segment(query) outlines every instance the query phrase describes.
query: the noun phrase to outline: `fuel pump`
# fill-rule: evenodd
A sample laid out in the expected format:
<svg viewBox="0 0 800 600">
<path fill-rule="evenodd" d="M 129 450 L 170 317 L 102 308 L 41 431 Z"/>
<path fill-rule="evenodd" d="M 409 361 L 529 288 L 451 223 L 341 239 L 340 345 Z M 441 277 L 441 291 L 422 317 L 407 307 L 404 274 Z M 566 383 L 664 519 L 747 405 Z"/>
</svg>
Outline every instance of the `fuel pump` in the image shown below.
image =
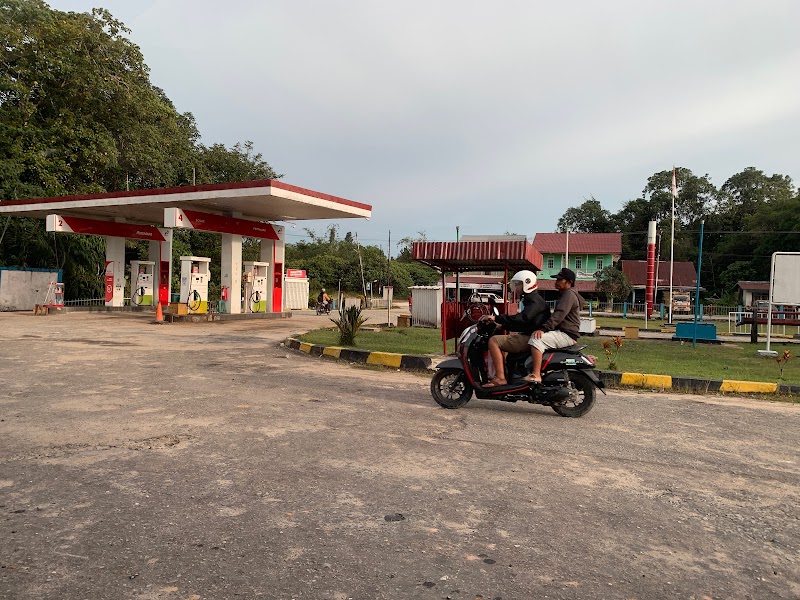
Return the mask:
<svg viewBox="0 0 800 600">
<path fill-rule="evenodd" d="M 207 313 L 209 274 L 210 258 L 190 256 L 181 256 L 181 273 L 180 302 L 170 306 L 178 314 L 203 314 Z"/>
<path fill-rule="evenodd" d="M 131 261 L 131 305 L 136 306 L 153 306 L 153 287 L 155 263 L 148 261 Z"/>
<path fill-rule="evenodd" d="M 246 311 L 255 313 L 267 311 L 267 281 L 268 276 L 267 271 L 269 263 L 263 262 L 243 261 L 244 273 L 243 278 L 245 290 L 244 296 L 246 300 Z"/>
</svg>

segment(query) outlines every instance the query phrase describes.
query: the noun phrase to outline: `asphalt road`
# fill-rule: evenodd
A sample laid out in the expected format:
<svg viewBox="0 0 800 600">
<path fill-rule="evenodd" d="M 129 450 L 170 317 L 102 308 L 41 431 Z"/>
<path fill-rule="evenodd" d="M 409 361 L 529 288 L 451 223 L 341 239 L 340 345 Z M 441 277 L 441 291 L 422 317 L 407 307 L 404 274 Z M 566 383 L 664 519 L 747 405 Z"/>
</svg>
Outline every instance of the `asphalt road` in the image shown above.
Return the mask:
<svg viewBox="0 0 800 600">
<path fill-rule="evenodd" d="M 547 408 L 476 401 L 457 411 L 440 410 L 431 399 L 426 376 L 358 368 L 289 352 L 277 344 L 286 334 L 314 326 L 315 316 L 276 321 L 154 326 L 144 316 L 72 314 L 52 317 L 0 314 L 0 598 L 116 599 L 307 598 L 313 599 L 734 598 L 800 598 L 800 406 L 745 399 L 611 391 L 584 419 L 563 419 Z"/>
</svg>

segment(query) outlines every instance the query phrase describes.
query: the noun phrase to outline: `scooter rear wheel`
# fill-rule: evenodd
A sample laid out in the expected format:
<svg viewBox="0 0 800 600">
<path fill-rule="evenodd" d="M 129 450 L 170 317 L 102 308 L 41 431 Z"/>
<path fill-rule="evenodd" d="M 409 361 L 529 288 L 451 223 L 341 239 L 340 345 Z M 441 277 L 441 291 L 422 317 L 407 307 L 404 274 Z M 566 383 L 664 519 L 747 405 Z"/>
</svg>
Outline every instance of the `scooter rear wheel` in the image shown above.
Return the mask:
<svg viewBox="0 0 800 600">
<path fill-rule="evenodd" d="M 464 406 L 471 398 L 473 393 L 473 389 L 466 376 L 465 371 L 458 369 L 440 369 L 434 375 L 431 382 L 431 392 L 434 399 L 440 406 L 449 409 L 455 409 Z"/>
<path fill-rule="evenodd" d="M 596 391 L 594 385 L 588 377 L 580 372 L 569 372 L 569 378 L 572 386 L 570 398 L 563 404 L 557 404 L 552 406 L 553 410 L 561 416 L 575 418 L 580 417 L 586 414 L 592 409 L 596 396 Z"/>
</svg>

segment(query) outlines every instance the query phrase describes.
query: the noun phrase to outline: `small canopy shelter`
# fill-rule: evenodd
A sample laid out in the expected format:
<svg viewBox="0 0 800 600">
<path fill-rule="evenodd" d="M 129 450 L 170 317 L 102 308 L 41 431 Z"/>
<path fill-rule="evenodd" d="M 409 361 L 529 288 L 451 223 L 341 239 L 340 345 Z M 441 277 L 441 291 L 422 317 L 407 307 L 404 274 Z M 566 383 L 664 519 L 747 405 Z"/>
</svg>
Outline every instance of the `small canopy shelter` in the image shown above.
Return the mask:
<svg viewBox="0 0 800 600">
<path fill-rule="evenodd" d="M 489 271 L 502 272 L 504 282 L 503 291 L 505 300 L 509 273 L 526 269 L 536 272 L 542 269 L 542 256 L 524 236 L 505 236 L 501 239 L 492 239 L 472 240 L 453 242 L 413 242 L 412 247 L 412 258 L 429 266 L 439 269 L 442 274 L 442 289 L 446 290 L 445 273 L 450 272 Z M 446 340 L 458 336 L 466 325 L 461 317 L 463 306 L 458 302 L 442 302 L 442 337 L 446 352 Z"/>
</svg>

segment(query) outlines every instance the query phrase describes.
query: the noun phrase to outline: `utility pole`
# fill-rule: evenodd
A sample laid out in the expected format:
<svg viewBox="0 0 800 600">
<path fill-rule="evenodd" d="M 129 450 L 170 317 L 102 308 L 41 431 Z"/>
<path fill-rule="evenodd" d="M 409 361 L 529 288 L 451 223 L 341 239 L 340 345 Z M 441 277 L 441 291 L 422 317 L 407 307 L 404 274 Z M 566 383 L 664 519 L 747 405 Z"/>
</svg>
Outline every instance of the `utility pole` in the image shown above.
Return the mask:
<svg viewBox="0 0 800 600">
<path fill-rule="evenodd" d="M 362 257 L 360 249 L 360 245 L 358 241 L 358 236 L 356 232 L 355 237 L 356 243 L 361 275 L 362 284 L 362 288 L 364 299 L 366 304 L 366 290 L 363 265 Z M 370 309 L 372 307 L 370 301 Z"/>
<path fill-rule="evenodd" d="M 386 292 L 387 300 L 387 326 L 391 326 L 391 320 L 390 315 L 392 290 L 389 289 L 391 285 L 390 260 L 391 262 L 391 232 L 389 229 L 388 235 L 387 258 L 387 288 Z"/>
</svg>

